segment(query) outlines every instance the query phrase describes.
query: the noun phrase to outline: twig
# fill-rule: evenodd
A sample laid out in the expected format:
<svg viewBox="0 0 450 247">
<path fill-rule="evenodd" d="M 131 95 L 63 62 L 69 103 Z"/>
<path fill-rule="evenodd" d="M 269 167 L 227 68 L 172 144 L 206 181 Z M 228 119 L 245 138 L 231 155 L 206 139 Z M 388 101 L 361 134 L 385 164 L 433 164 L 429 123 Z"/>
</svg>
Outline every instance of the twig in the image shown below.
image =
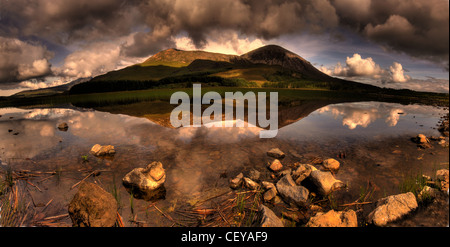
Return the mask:
<svg viewBox="0 0 450 247">
<path fill-rule="evenodd" d="M 53 216 L 44 218 L 43 220 L 45 221 L 49 220 L 53 220 L 61 218 L 67 217 L 70 215 L 68 214 L 62 214 L 64 215 Z"/>
<path fill-rule="evenodd" d="M 48 207 L 53 200 L 52 198 L 48 203 L 47 201 L 47 203 L 42 210 L 42 212 Z"/>
<path fill-rule="evenodd" d="M 173 218 L 166 214 L 162 211 L 155 205 L 153 205 L 154 208 L 161 213 L 161 214 L 174 223 L 178 224 L 182 226 L 186 227 L 186 225 L 176 222 Z"/>
<path fill-rule="evenodd" d="M 92 172 L 87 176 L 80 181 L 73 185 L 70 190 L 71 190 L 77 186 L 88 178 L 92 175 L 98 171 L 94 171 Z"/>
<path fill-rule="evenodd" d="M 124 227 L 124 222 L 123 224 L 122 218 L 119 213 L 118 211 L 117 214 L 117 222 L 119 227 Z"/>
<path fill-rule="evenodd" d="M 27 183 L 36 188 L 41 192 L 42 192 L 40 188 L 37 186 L 33 184 L 27 180 L 26 181 Z"/>
<path fill-rule="evenodd" d="M 374 202 L 363 202 L 357 203 L 359 202 L 356 202 L 352 203 L 340 205 L 341 207 L 345 207 L 357 205 L 362 205 L 371 204 Z"/>
</svg>

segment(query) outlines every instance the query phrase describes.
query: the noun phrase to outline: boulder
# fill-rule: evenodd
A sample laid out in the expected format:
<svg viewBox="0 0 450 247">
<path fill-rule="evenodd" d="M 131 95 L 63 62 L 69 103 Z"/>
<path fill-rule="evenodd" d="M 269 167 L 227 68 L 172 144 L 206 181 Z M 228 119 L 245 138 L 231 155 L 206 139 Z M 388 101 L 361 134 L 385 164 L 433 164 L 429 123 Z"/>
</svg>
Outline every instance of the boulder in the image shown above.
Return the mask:
<svg viewBox="0 0 450 247">
<path fill-rule="evenodd" d="M 325 171 L 316 170 L 311 172 L 310 179 L 314 185 L 317 192 L 322 195 L 327 195 L 332 192 L 341 188 L 345 187 L 345 185 L 342 181 L 335 179 L 335 177 L 329 171 L 325 172 Z"/>
<path fill-rule="evenodd" d="M 356 212 L 352 210 L 346 211 L 337 211 L 331 210 L 326 213 L 318 212 L 315 216 L 310 218 L 310 219 L 306 225 L 308 227 L 358 227 L 357 217 Z"/>
<path fill-rule="evenodd" d="M 97 144 L 92 147 L 90 152 L 94 155 L 97 156 L 107 156 L 114 155 L 116 152 L 114 148 L 115 147 L 111 145 L 103 146 Z"/>
<path fill-rule="evenodd" d="M 285 155 L 280 149 L 276 148 L 269 150 L 267 153 L 268 156 L 276 159 L 282 159 L 286 156 Z"/>
<path fill-rule="evenodd" d="M 258 211 L 258 215 L 256 223 L 257 228 L 258 227 L 284 227 L 284 225 L 281 220 L 281 219 L 276 216 L 274 212 L 265 206 L 261 204 Z"/>
<path fill-rule="evenodd" d="M 276 186 L 277 191 L 286 203 L 291 204 L 298 206 L 305 206 L 307 203 L 309 192 L 305 187 L 297 185 L 296 184 L 293 180 L 290 174 L 283 176 L 277 183 Z"/>
<path fill-rule="evenodd" d="M 410 192 L 402 194 L 395 195 L 380 199 L 377 203 L 376 207 L 368 216 L 368 222 L 373 224 L 377 226 L 385 226 L 389 223 L 393 221 L 397 220 L 405 216 L 410 213 L 418 207 L 418 203 L 414 194 Z"/>
<path fill-rule="evenodd" d="M 129 193 L 133 194 L 133 196 L 139 199 L 143 199 L 148 200 L 157 199 L 165 197 L 165 191 L 164 184 L 166 177 L 165 171 L 161 162 L 153 162 L 145 168 L 136 168 L 127 174 L 125 176 L 122 181 L 125 187 Z"/>
<path fill-rule="evenodd" d="M 331 172 L 335 172 L 339 170 L 340 166 L 340 165 L 339 161 L 331 158 L 329 159 L 324 160 L 322 164 L 325 169 L 331 171 Z"/>
<path fill-rule="evenodd" d="M 274 172 L 278 172 L 282 170 L 283 169 L 283 165 L 281 163 L 278 159 L 276 159 L 274 160 L 268 164 L 268 168 L 272 171 Z"/>
<path fill-rule="evenodd" d="M 73 224 L 73 226 L 84 227 L 110 227 L 114 226 L 116 219 L 118 207 L 116 199 L 110 194 L 94 183 L 82 182 L 80 185 L 79 189 L 70 203 L 68 209 L 69 214 Z"/>
<path fill-rule="evenodd" d="M 230 179 L 229 184 L 230 184 L 230 188 L 235 189 L 239 189 L 237 188 L 241 187 L 243 180 L 244 177 L 243 173 L 238 174 L 235 178 Z"/>
</svg>

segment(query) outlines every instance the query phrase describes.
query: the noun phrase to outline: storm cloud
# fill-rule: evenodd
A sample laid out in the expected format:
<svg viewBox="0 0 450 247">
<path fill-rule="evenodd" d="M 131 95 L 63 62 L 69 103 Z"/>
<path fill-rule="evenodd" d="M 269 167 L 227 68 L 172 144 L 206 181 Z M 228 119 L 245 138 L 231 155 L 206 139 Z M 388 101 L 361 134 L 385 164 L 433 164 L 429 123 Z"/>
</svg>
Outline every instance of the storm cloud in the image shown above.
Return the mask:
<svg viewBox="0 0 450 247">
<path fill-rule="evenodd" d="M 449 36 L 449 20 L 448 1 L 444 0 L 313 0 L 213 0 L 80 0 L 76 1 L 56 0 L 24 0 L 0 1 L 0 38 L 16 40 L 25 44 L 35 40 L 71 47 L 71 54 L 67 57 L 63 66 L 54 71 L 60 74 L 66 71 L 68 76 L 88 74 L 95 75 L 113 67 L 126 57 L 146 57 L 164 49 L 177 46 L 180 37 L 188 38 L 195 49 L 204 49 L 209 43 L 226 39 L 231 32 L 238 35 L 237 40 L 252 38 L 263 40 L 270 40 L 287 35 L 310 34 L 329 34 L 338 38 L 340 30 L 350 31 L 391 51 L 408 54 L 412 57 L 431 61 L 448 70 Z M 42 48 L 43 52 L 25 62 L 19 55 L 17 61 L 0 61 L 0 82 L 11 80 L 23 80 L 48 74 L 50 66 L 49 61 L 50 56 L 43 45 L 30 45 L 37 49 Z M 88 70 L 92 62 L 79 58 L 86 53 L 97 61 L 107 63 Z M 105 52 L 105 59 L 93 55 L 94 51 Z M 101 43 L 106 45 L 101 50 Z M 110 43 L 117 45 L 113 48 Z"/>
<path fill-rule="evenodd" d="M 26 79 L 42 77 L 51 74 L 51 65 L 49 61 L 54 54 L 41 45 L 24 42 L 14 38 L 6 38 L 0 36 L 0 82 L 6 82 L 28 80 Z"/>
</svg>

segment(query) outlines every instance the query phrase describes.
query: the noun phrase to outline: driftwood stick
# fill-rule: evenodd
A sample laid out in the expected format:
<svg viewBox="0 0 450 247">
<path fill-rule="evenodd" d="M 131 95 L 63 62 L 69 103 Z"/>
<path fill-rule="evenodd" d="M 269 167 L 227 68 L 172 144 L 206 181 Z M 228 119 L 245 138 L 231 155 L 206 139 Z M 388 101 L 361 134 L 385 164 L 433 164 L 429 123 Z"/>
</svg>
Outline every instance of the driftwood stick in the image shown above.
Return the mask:
<svg viewBox="0 0 450 247">
<path fill-rule="evenodd" d="M 92 175 L 96 173 L 98 171 L 94 171 L 92 172 L 87 176 L 80 181 L 75 184 L 71 187 L 71 190 L 77 186 L 88 178 Z"/>
<path fill-rule="evenodd" d="M 357 203 L 359 202 L 356 202 L 352 203 L 340 205 L 341 207 L 345 207 L 357 205 L 362 205 L 371 204 L 374 202 L 363 202 Z"/>
</svg>

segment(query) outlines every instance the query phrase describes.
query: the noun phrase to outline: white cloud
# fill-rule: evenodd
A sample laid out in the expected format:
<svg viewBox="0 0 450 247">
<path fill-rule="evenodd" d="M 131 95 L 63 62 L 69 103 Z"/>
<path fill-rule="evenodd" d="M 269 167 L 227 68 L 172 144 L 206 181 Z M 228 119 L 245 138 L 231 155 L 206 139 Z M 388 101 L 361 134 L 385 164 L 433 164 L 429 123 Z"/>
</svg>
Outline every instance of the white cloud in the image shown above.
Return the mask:
<svg viewBox="0 0 450 247">
<path fill-rule="evenodd" d="M 142 62 L 143 58 L 131 57 L 124 56 L 121 51 L 121 45 L 129 41 L 129 36 L 125 36 L 109 42 L 102 41 L 89 44 L 70 54 L 66 57 L 62 66 L 54 70 L 56 74 L 63 77 L 75 79 L 75 78 L 94 77 L 108 72 L 114 70 L 120 69 L 137 63 Z"/>
<path fill-rule="evenodd" d="M 392 66 L 390 66 L 391 77 L 391 81 L 396 82 L 403 83 L 408 81 L 412 78 L 409 76 L 404 74 L 404 71 L 402 66 L 400 63 L 394 62 Z"/>
<path fill-rule="evenodd" d="M 226 32 L 218 33 L 210 36 L 215 38 L 208 38 L 208 39 L 203 49 L 203 51 L 219 53 L 235 55 L 241 55 L 252 50 L 259 48 L 265 45 L 264 40 L 258 39 L 240 38 L 237 33 L 233 32 Z M 178 49 L 185 50 L 197 50 L 191 39 L 187 37 L 181 37 L 175 39 L 175 43 Z"/>
<path fill-rule="evenodd" d="M 376 78 L 380 78 L 385 71 L 377 64 L 374 61 L 371 57 L 366 58 L 362 58 L 360 54 L 355 53 L 352 57 L 347 57 L 346 62 L 346 66 L 344 67 L 339 63 L 335 66 L 333 74 L 339 76 L 351 77 L 366 76 Z"/>
</svg>

